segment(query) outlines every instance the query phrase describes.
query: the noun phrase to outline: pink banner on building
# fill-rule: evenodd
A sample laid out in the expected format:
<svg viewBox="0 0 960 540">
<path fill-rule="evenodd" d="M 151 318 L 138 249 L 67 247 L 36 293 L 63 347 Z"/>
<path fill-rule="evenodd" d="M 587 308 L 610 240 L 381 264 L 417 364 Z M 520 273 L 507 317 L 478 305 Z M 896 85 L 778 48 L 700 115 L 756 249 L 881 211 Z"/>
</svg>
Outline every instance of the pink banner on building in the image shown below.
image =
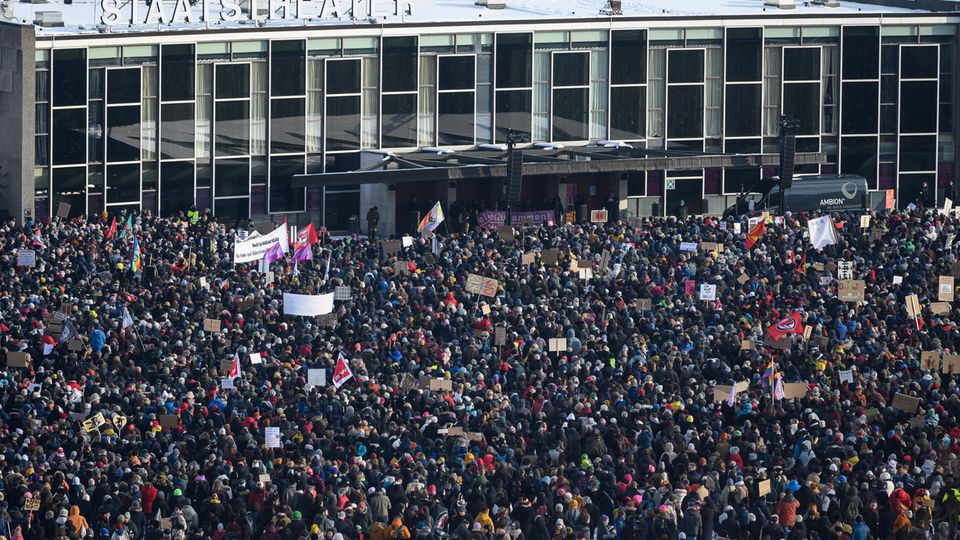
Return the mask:
<svg viewBox="0 0 960 540">
<path fill-rule="evenodd" d="M 555 220 L 555 214 L 553 210 L 540 210 L 536 211 L 518 211 L 512 212 L 512 224 L 520 224 L 528 221 L 533 225 L 541 225 L 549 221 Z M 483 211 L 478 213 L 478 224 L 479 228 L 490 229 L 506 223 L 506 211 Z"/>
</svg>

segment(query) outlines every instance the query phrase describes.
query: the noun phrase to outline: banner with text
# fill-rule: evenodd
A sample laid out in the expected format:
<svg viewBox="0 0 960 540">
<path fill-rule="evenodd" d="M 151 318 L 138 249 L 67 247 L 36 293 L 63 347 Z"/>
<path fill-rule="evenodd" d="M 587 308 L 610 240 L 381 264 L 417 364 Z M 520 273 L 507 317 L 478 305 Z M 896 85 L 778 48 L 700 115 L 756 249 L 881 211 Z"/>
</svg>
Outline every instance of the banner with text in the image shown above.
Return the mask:
<svg viewBox="0 0 960 540">
<path fill-rule="evenodd" d="M 540 210 L 536 211 L 512 211 L 511 220 L 513 224 L 520 224 L 529 223 L 532 225 L 541 225 L 549 221 L 555 220 L 556 216 L 554 210 Z M 493 229 L 506 223 L 506 211 L 483 211 L 478 213 L 478 227 L 486 229 Z"/>
</svg>

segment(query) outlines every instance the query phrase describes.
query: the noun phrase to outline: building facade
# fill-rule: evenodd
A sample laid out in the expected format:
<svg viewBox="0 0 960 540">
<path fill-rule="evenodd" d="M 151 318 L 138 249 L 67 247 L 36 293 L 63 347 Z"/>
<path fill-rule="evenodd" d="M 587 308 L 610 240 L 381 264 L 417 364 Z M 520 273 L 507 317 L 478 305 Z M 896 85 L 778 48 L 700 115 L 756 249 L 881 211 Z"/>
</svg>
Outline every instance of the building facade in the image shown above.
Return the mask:
<svg viewBox="0 0 960 540">
<path fill-rule="evenodd" d="M 495 201 L 503 180 L 412 186 L 293 187 L 292 175 L 360 170 L 380 150 L 399 154 L 432 147 L 455 151 L 504 142 L 508 129 L 524 135 L 530 142 L 575 147 L 615 141 L 642 148 L 714 153 L 777 153 L 777 125 L 782 114 L 799 121 L 797 152 L 825 154 L 825 164 L 797 166 L 797 173 L 849 173 L 865 176 L 876 201 L 891 189 L 900 207 L 927 196 L 929 206 L 952 196 L 956 164 L 957 14 L 862 4 L 781 11 L 760 5 L 749 14 L 677 16 L 598 15 L 532 19 L 465 3 L 466 14 L 441 23 L 431 20 L 430 5 L 409 6 L 378 20 L 270 20 L 282 12 L 252 7 L 266 19 L 203 23 L 165 23 L 179 7 L 158 1 L 140 8 L 150 26 L 92 3 L 99 27 L 1 24 L 0 37 L 21 53 L 11 92 L 26 101 L 12 144 L 0 147 L 0 172 L 22 185 L 22 194 L 7 199 L 6 208 L 12 215 L 50 216 L 67 202 L 73 213 L 147 209 L 167 215 L 195 206 L 226 218 L 298 216 L 324 224 L 331 230 L 345 230 L 377 203 L 389 233 L 414 199 L 428 209 L 434 199 Z M 715 211 L 774 168 L 642 172 L 525 179 L 524 192 L 532 208 L 554 197 L 597 206 L 612 193 L 637 213 L 671 214 L 683 200 L 692 213 Z M 5 122 L 19 109 L 5 107 L 0 113 Z"/>
</svg>

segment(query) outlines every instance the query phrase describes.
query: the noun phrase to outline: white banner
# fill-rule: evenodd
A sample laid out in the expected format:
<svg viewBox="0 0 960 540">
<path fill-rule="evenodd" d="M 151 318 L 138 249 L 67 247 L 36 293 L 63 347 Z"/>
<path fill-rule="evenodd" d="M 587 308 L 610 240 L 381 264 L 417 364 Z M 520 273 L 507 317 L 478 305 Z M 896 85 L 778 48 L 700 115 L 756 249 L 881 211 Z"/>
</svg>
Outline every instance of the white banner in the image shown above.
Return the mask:
<svg viewBox="0 0 960 540">
<path fill-rule="evenodd" d="M 285 315 L 304 316 L 316 316 L 330 314 L 333 310 L 335 293 L 331 293 L 319 295 L 305 295 L 289 293 L 283 293 L 283 311 Z"/>
<path fill-rule="evenodd" d="M 808 227 L 810 235 L 810 240 L 814 248 L 821 249 L 828 245 L 837 244 L 837 239 L 834 224 L 830 216 L 825 216 L 808 221 Z"/>
<path fill-rule="evenodd" d="M 285 254 L 289 252 L 289 242 L 286 228 L 281 225 L 267 235 L 261 235 L 256 232 L 252 234 L 245 240 L 235 239 L 234 250 L 234 264 L 258 261 L 262 259 L 265 252 L 275 244 L 279 242 L 283 251 Z"/>
</svg>

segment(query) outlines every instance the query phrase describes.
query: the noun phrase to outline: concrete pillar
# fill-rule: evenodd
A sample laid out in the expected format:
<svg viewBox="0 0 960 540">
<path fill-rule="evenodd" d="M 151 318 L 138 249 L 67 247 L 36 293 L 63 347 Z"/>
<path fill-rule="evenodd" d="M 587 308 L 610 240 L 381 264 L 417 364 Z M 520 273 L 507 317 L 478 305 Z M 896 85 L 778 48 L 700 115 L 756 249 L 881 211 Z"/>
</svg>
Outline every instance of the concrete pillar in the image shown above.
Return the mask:
<svg viewBox="0 0 960 540">
<path fill-rule="evenodd" d="M 34 217 L 34 200 L 35 190 L 33 172 L 35 144 L 35 42 L 34 27 L 30 24 L 25 26 L 0 24 L 0 107 L 3 129 L 0 129 L 0 194 L 0 214 L 8 214 L 21 222 Z"/>
<path fill-rule="evenodd" d="M 367 211 L 374 205 L 378 207 L 380 218 L 378 229 L 378 237 L 384 237 L 394 234 L 396 227 L 396 218 L 397 214 L 396 203 L 396 191 L 385 184 L 361 184 L 360 189 L 360 228 L 364 233 L 368 233 L 366 219 Z"/>
</svg>

